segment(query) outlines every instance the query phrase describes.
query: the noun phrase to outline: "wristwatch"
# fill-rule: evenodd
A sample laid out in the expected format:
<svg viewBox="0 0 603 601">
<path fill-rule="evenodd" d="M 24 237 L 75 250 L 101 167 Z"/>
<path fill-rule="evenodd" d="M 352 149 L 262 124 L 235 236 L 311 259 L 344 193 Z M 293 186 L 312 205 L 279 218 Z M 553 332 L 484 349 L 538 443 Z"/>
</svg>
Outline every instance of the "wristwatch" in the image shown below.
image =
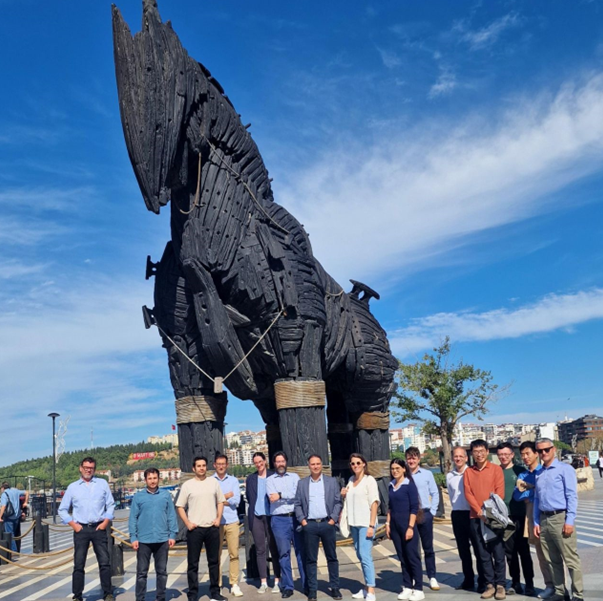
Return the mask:
<svg viewBox="0 0 603 601">
<path fill-rule="evenodd" d="M 279 492 L 278 495 L 279 493 L 279 499 L 282 499 L 282 493 Z"/>
</svg>

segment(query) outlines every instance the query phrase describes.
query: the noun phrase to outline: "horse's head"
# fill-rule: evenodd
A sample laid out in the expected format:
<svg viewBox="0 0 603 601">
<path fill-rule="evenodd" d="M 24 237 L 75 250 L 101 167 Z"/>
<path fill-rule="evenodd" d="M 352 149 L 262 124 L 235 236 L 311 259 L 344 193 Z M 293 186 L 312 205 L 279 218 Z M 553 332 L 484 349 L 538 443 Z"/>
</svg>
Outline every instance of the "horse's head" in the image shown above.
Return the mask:
<svg viewBox="0 0 603 601">
<path fill-rule="evenodd" d="M 118 8 L 113 5 L 113 25 L 115 65 L 122 123 L 129 155 L 147 207 L 151 211 L 159 213 L 160 207 L 166 205 L 174 188 L 185 184 L 177 166 L 186 161 L 182 154 L 189 151 L 182 136 L 186 136 L 186 121 L 191 111 L 192 104 L 197 101 L 207 83 L 198 64 L 189 57 L 169 23 L 161 22 L 156 0 L 143 0 L 143 13 L 142 30 L 133 37 Z"/>
</svg>

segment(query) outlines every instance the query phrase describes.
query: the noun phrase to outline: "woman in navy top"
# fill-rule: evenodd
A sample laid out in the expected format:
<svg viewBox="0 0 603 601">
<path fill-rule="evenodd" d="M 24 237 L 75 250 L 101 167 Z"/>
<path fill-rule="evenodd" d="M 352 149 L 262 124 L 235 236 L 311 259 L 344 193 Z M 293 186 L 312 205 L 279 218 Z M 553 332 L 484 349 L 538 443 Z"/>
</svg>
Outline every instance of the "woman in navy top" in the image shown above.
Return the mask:
<svg viewBox="0 0 603 601">
<path fill-rule="evenodd" d="M 393 459 L 390 464 L 391 481 L 389 488 L 389 508 L 386 523 L 386 531 L 388 538 L 392 539 L 401 563 L 402 571 L 403 588 L 398 597 L 399 600 L 419 601 L 425 598 L 422 588 L 422 569 L 419 548 L 419 539 L 417 531 L 416 521 L 420 505 L 418 490 L 403 459 Z"/>
</svg>

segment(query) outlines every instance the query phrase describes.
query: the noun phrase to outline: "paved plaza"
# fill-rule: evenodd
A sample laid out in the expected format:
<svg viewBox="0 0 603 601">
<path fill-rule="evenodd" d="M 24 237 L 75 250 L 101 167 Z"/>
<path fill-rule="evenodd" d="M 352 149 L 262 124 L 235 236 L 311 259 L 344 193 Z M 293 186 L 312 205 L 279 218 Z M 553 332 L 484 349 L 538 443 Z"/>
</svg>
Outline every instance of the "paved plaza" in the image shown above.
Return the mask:
<svg viewBox="0 0 603 601">
<path fill-rule="evenodd" d="M 19 558 L 16 565 L 0 565 L 0 601 L 64 601 L 71 598 L 71 552 L 43 559 L 32 555 Z M 577 524 L 578 545 L 585 577 L 586 599 L 603 599 L 603 479 L 595 478 L 595 490 L 580 494 Z M 454 587 L 461 582 L 460 564 L 450 523 L 444 522 L 435 525 L 434 531 L 437 568 L 441 590 L 436 592 L 426 588 L 426 599 L 435 601 L 446 599 L 479 599 L 479 594 L 455 591 Z M 400 567 L 390 540 L 375 543 L 374 556 L 377 574 L 377 598 L 384 601 L 394 601 L 400 591 L 401 584 Z M 341 588 L 345 600 L 350 600 L 352 594 L 359 589 L 362 576 L 353 546 L 339 546 L 338 551 L 341 575 Z M 183 551 L 176 551 L 170 558 L 168 566 L 167 600 L 186 600 L 186 558 Z M 113 578 L 116 598 L 121 601 L 134 601 L 136 557 L 130 549 L 124 553 L 125 576 Z M 87 601 L 96 601 L 102 598 L 95 559 L 90 551 L 84 596 Z M 51 551 L 57 552 L 72 546 L 72 532 L 58 528 L 51 531 Z M 279 599 L 281 595 L 271 594 L 260 595 L 256 592 L 257 582 L 246 583 L 243 572 L 241 586 L 245 599 L 269 601 Z M 319 560 L 319 599 L 328 600 L 326 560 L 322 554 Z M 206 563 L 203 554 L 200 567 L 200 599 L 208 599 L 209 587 Z M 115 528 L 127 532 L 127 511 L 119 511 L 116 516 Z M 154 600 L 155 575 L 151 567 L 147 601 Z M 31 534 L 23 540 L 22 553 L 32 554 Z M 306 599 L 300 590 L 296 590 L 292 600 Z M 536 586 L 543 587 L 537 566 Z M 245 567 L 244 550 L 241 550 L 241 565 Z M 223 550 L 222 563 L 227 562 L 227 553 Z M 512 598 L 520 601 L 526 598 L 518 595 Z M 44 568 L 34 570 L 24 568 Z"/>
</svg>

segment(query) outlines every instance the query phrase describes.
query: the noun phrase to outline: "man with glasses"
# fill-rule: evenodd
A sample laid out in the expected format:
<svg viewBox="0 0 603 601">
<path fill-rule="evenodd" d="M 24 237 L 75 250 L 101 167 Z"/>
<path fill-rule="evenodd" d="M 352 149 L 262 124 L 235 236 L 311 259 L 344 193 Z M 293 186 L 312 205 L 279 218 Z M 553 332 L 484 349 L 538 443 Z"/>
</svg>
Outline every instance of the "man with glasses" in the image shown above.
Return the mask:
<svg viewBox="0 0 603 601">
<path fill-rule="evenodd" d="M 575 471 L 572 467 L 559 461 L 556 457 L 556 450 L 552 441 L 546 437 L 536 440 L 536 449 L 542 461 L 542 469 L 536 476 L 534 500 L 534 535 L 540 539 L 544 556 L 551 569 L 555 593 L 549 601 L 563 601 L 565 593 L 565 577 L 564 562 L 568 569 L 572 583 L 572 600 L 577 601 L 584 599 L 583 582 L 580 560 L 577 550 L 577 537 L 574 527 L 577 511 L 577 479 Z"/>
<path fill-rule="evenodd" d="M 104 601 L 114 601 L 112 588 L 110 559 L 108 548 L 107 529 L 114 514 L 114 501 L 107 480 L 95 477 L 96 461 L 93 457 L 87 457 L 82 460 L 79 470 L 82 477 L 69 485 L 60 504 L 58 513 L 63 523 L 71 526 L 74 531 L 74 566 L 72 580 L 73 601 L 82 601 L 85 578 L 85 566 L 88 549 L 91 542 L 98 562 L 100 579 Z M 68 514 L 72 507 L 72 515 Z"/>
<path fill-rule="evenodd" d="M 526 507 L 524 502 L 514 500 L 513 495 L 517 479 L 525 470 L 514 463 L 515 453 L 512 445 L 508 442 L 502 442 L 497 447 L 497 456 L 504 474 L 505 490 L 504 501 L 508 509 L 509 517 L 515 525 L 515 532 L 505 541 L 505 550 L 511 581 L 511 587 L 507 590 L 507 594 L 523 594 L 523 589 L 521 585 L 520 562 L 525 580 L 525 594 L 532 597 L 535 593 L 534 584 L 534 571 L 528 539 L 525 535 Z"/>
<path fill-rule="evenodd" d="M 503 472 L 501 467 L 488 461 L 488 443 L 484 440 L 478 439 L 471 442 L 470 448 L 475 464 L 464 472 L 464 483 L 465 495 L 470 507 L 471 539 L 477 556 L 477 560 L 481 565 L 485 588 L 480 598 L 502 600 L 506 598 L 505 584 L 506 580 L 505 557 L 504 543 L 501 533 L 486 541 L 481 523 L 487 521 L 482 512 L 483 503 L 494 493 L 503 499 L 505 490 Z"/>
</svg>

